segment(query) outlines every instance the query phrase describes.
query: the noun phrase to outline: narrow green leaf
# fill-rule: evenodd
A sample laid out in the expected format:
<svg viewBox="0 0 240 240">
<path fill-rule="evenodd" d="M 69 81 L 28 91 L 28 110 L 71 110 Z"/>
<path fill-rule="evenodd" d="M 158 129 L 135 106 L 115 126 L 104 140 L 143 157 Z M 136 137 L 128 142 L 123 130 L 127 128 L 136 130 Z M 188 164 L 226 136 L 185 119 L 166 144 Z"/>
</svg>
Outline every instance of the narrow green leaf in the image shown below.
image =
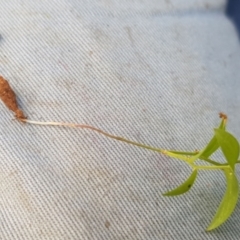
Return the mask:
<svg viewBox="0 0 240 240">
<path fill-rule="evenodd" d="M 233 171 L 228 169 L 224 171 L 226 178 L 227 182 L 227 186 L 225 194 L 215 215 L 211 223 L 207 229 L 207 232 L 216 228 L 226 221 L 232 213 L 237 203 L 238 197 L 239 192 L 238 181 Z"/>
<path fill-rule="evenodd" d="M 193 156 L 192 158 L 191 156 L 190 162 L 194 162 L 197 159 L 203 157 L 203 161 L 205 157 L 206 158 L 207 158 L 214 152 L 219 148 L 219 144 L 215 136 L 213 136 L 213 137 L 205 148 L 199 152 L 192 152 L 174 151 L 167 151 L 170 153 L 176 154 L 175 158 L 178 155 Z M 226 119 L 222 119 L 222 120 L 218 128 L 219 129 L 225 130 L 226 126 Z"/>
<path fill-rule="evenodd" d="M 194 183 L 195 180 L 197 176 L 197 170 L 194 170 L 188 179 L 181 185 L 175 189 L 164 194 L 162 195 L 167 196 L 174 196 L 182 194 L 186 192 L 191 188 Z"/>
<path fill-rule="evenodd" d="M 219 144 L 216 137 L 214 135 L 213 137 L 203 151 L 201 155 L 202 156 L 206 158 L 207 158 L 212 154 L 219 148 Z M 218 128 L 219 129 L 225 130 L 226 126 L 226 120 L 224 119 L 223 118 Z"/>
<path fill-rule="evenodd" d="M 203 151 L 201 155 L 202 156 L 207 158 L 212 154 L 219 148 L 219 144 L 215 136 L 214 136 L 208 144 Z"/>
<path fill-rule="evenodd" d="M 239 155 L 239 144 L 237 140 L 233 135 L 228 132 L 221 129 L 215 129 L 215 135 L 218 142 L 227 161 L 232 168 L 233 170 L 234 168 L 234 166 L 238 159 Z"/>
</svg>

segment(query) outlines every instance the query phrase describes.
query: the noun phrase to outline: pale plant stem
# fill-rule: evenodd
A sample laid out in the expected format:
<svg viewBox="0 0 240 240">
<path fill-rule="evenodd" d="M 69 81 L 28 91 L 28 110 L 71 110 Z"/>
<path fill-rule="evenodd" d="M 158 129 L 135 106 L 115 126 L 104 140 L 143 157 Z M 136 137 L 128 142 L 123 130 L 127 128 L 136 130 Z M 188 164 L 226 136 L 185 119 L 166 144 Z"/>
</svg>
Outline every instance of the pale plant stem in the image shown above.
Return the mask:
<svg viewBox="0 0 240 240">
<path fill-rule="evenodd" d="M 190 162 L 190 158 L 188 156 L 184 156 L 183 153 L 185 153 L 191 155 L 195 155 L 195 153 L 185 152 L 170 151 L 158 148 L 157 148 L 143 144 L 129 140 L 122 137 L 116 136 L 108 133 L 102 130 L 92 126 L 84 124 L 65 123 L 63 122 L 42 122 L 24 119 L 20 121 L 27 123 L 36 125 L 55 126 L 59 126 L 75 128 L 89 129 L 93 131 L 95 131 L 109 138 L 110 138 L 130 144 L 136 146 L 150 150 L 161 153 L 170 157 L 176 158 L 184 161 L 189 164 L 192 168 L 200 170 L 204 170 L 225 169 L 230 167 L 223 165 L 222 165 L 212 160 L 206 158 L 202 158 L 202 160 L 204 160 L 216 166 L 198 166 Z"/>
<path fill-rule="evenodd" d="M 92 126 L 83 124 L 66 123 L 62 122 L 42 122 L 24 119 L 21 120 L 21 121 L 26 123 L 38 125 L 53 126 L 61 126 L 75 128 L 89 129 L 97 132 L 107 137 L 120 141 L 136 146 L 150 150 L 161 153 L 170 157 L 177 158 L 184 161 L 188 163 L 189 162 L 189 158 L 185 156 L 169 151 L 163 149 L 157 148 L 143 144 L 126 139 L 122 137 L 116 136 L 108 133 L 102 130 Z"/>
</svg>

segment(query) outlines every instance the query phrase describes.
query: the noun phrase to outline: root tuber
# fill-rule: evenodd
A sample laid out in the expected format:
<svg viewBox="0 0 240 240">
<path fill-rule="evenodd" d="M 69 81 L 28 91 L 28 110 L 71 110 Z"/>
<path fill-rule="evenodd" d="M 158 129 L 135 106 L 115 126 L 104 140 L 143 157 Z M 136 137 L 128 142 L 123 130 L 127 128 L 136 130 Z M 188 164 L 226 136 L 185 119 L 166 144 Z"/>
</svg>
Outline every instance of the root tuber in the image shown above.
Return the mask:
<svg viewBox="0 0 240 240">
<path fill-rule="evenodd" d="M 24 114 L 21 109 L 19 109 L 16 98 L 16 95 L 9 84 L 7 80 L 5 80 L 1 75 L 0 78 L 0 97 L 3 102 L 4 102 L 8 109 L 9 109 L 15 113 L 15 117 L 19 120 L 23 119 L 27 119 L 26 118 Z"/>
</svg>

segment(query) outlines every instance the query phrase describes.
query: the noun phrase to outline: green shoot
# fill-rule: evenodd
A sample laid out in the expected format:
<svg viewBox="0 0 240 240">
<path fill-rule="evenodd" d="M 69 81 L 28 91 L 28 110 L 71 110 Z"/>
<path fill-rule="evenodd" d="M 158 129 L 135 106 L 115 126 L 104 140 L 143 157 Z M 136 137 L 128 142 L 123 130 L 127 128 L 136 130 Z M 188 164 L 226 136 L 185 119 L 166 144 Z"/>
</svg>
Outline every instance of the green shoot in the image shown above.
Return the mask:
<svg viewBox="0 0 240 240">
<path fill-rule="evenodd" d="M 214 134 L 212 138 L 206 146 L 206 147 L 199 151 L 188 152 L 182 151 L 165 150 L 129 140 L 121 137 L 110 134 L 102 130 L 89 125 L 58 122 L 45 122 L 33 121 L 26 119 L 17 119 L 26 123 L 39 125 L 58 126 L 77 128 L 88 129 L 99 133 L 107 137 L 139 147 L 154 151 L 185 162 L 192 168 L 192 172 L 189 178 L 185 182 L 175 189 L 164 194 L 164 196 L 174 196 L 185 193 L 191 189 L 195 181 L 199 170 L 220 170 L 225 173 L 227 184 L 226 192 L 220 205 L 211 223 L 207 229 L 209 231 L 218 227 L 228 219 L 232 213 L 236 205 L 238 198 L 238 182 L 234 170 L 236 164 L 240 162 L 238 159 L 239 155 L 239 143 L 233 135 L 226 131 L 227 116 L 223 114 L 220 114 L 221 122 L 218 128 L 214 130 Z M 226 160 L 226 164 L 221 164 L 216 161 L 208 158 L 220 147 Z M 195 161 L 199 159 L 208 164 L 206 165 L 196 165 Z"/>
</svg>

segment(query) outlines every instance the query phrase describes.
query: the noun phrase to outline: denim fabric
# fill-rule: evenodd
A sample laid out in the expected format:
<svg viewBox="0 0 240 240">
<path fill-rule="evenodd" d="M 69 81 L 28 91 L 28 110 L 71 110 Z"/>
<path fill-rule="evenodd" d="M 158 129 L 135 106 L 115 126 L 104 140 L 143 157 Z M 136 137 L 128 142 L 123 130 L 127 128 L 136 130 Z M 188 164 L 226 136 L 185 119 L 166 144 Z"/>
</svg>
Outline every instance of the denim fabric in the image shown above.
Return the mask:
<svg viewBox="0 0 240 240">
<path fill-rule="evenodd" d="M 238 35 L 240 36 L 240 1 L 236 0 L 228 0 L 228 3 L 226 8 L 226 12 L 229 17 L 234 23 L 238 31 Z"/>
<path fill-rule="evenodd" d="M 145 0 L 126 1 L 102 0 L 15 1 L 1 1 L 0 14 L 0 72 L 10 83 L 17 94 L 20 106 L 29 119 L 43 121 L 63 121 L 89 124 L 113 134 L 161 148 L 191 151 L 204 147 L 213 134 L 213 128 L 219 124 L 218 112 L 225 112 L 229 117 L 229 131 L 240 139 L 240 93 L 240 47 L 234 27 L 224 14 L 225 1 L 201 0 L 169 1 Z M 217 171 L 200 172 L 194 188 L 184 195 L 172 198 L 162 197 L 163 193 L 177 186 L 189 176 L 190 170 L 184 163 L 153 152 L 110 139 L 89 130 L 73 129 L 27 125 L 12 120 L 14 115 L 0 102 L 0 239 L 54 239 L 59 240 L 72 239 L 81 240 L 144 239 L 148 240 L 171 239 L 239 239 L 240 204 L 238 204 L 232 217 L 217 230 L 209 233 L 205 232 L 224 194 L 225 182 L 223 174 Z M 223 160 L 220 153 L 215 156 Z"/>
</svg>

